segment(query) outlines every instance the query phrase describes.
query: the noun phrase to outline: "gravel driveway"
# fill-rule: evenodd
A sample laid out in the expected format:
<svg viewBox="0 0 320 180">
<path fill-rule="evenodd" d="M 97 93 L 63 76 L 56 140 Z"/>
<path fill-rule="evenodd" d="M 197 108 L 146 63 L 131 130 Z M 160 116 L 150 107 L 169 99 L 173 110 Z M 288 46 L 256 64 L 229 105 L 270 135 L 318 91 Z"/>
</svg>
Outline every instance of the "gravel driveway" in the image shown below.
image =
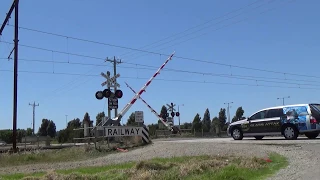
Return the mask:
<svg viewBox="0 0 320 180">
<path fill-rule="evenodd" d="M 316 179 L 320 179 L 320 173 L 318 163 L 320 156 L 318 150 L 320 150 L 320 145 L 315 143 L 313 144 L 297 144 L 289 146 L 267 145 L 251 143 L 247 143 L 244 141 L 233 143 L 231 143 L 236 141 L 230 141 L 226 142 L 225 140 L 220 141 L 216 139 L 198 139 L 186 141 L 181 140 L 167 141 L 162 141 L 156 140 L 152 145 L 122 153 L 111 154 L 107 156 L 89 160 L 74 162 L 47 164 L 27 165 L 12 167 L 0 168 L 0 174 L 9 173 L 45 171 L 56 169 L 64 169 L 75 168 L 81 166 L 97 166 L 131 161 L 144 160 L 156 157 L 166 157 L 190 155 L 202 155 L 206 154 L 211 155 L 225 155 L 230 154 L 248 156 L 266 157 L 269 152 L 276 152 L 289 158 L 290 164 L 287 168 L 279 171 L 275 176 L 269 179 L 275 180 L 278 179 L 284 180 L 305 179 L 311 180 Z"/>
</svg>

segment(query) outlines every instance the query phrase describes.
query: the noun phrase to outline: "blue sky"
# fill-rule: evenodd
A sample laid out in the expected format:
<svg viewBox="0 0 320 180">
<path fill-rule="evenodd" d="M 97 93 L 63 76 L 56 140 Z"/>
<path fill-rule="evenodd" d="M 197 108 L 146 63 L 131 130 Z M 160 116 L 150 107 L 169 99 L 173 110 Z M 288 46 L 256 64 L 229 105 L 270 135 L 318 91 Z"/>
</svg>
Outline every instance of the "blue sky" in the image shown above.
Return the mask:
<svg viewBox="0 0 320 180">
<path fill-rule="evenodd" d="M 320 101 L 316 94 L 319 93 L 319 37 L 320 27 L 318 22 L 320 2 L 315 0 L 303 1 L 259 1 L 247 0 L 211 1 L 207 0 L 200 3 L 193 1 L 149 1 L 145 0 L 129 1 L 108 1 L 98 0 L 93 2 L 88 0 L 78 1 L 47 1 L 33 0 L 32 3 L 28 1 L 20 1 L 20 15 L 19 26 L 27 28 L 116 45 L 160 53 L 165 55 L 155 54 L 87 42 L 20 29 L 19 34 L 19 72 L 18 85 L 18 128 L 31 127 L 32 117 L 32 108 L 29 103 L 35 102 L 41 104 L 36 109 L 36 131 L 43 117 L 55 121 L 58 130 L 65 127 L 66 113 L 69 119 L 82 118 L 87 111 L 94 120 L 97 113 L 106 110 L 105 101 L 98 101 L 94 95 L 97 90 L 102 90 L 101 84 L 105 79 L 99 73 L 113 70 L 111 64 L 106 62 L 104 66 L 91 66 L 82 64 L 102 64 L 104 58 L 116 56 L 124 62 L 117 67 L 121 76 L 118 81 L 124 94 L 123 98 L 119 101 L 119 111 L 130 101 L 134 94 L 123 84 L 126 82 L 138 91 L 154 73 L 155 69 L 137 69 L 145 65 L 159 67 L 172 52 L 176 51 L 175 57 L 184 57 L 231 65 L 227 66 L 193 61 L 174 57 L 156 79 L 151 84 L 142 96 L 154 109 L 160 112 L 161 106 L 167 103 L 184 104 L 180 106 L 181 122 L 190 122 L 198 112 L 202 116 L 208 107 L 212 118 L 218 114 L 220 108 L 227 107 L 223 103 L 233 101 L 231 109 L 231 119 L 239 105 L 244 107 L 246 117 L 259 109 L 283 104 L 277 97 L 292 96 L 284 101 L 288 104 L 315 102 Z M 8 61 L 7 58 L 13 45 L 4 42 L 13 42 L 13 26 L 6 26 L 0 41 L 0 99 L 0 129 L 12 128 L 13 76 L 12 72 L 6 72 L 13 70 L 13 60 Z M 157 119 L 139 99 L 122 119 L 124 124 L 131 113 L 137 110 L 144 111 L 146 124 L 156 123 Z M 2 22 L 11 5 L 12 0 L 2 0 L 0 8 L 0 18 Z M 284 74 L 259 71 L 234 67 L 239 66 L 282 72 Z M 184 73 L 166 70 L 174 69 L 197 72 L 201 74 Z M 200 73 L 225 74 L 232 75 L 232 78 L 213 75 L 205 75 Z M 81 65 L 46 62 L 42 61 L 52 61 L 82 63 Z M 253 80 L 238 79 L 242 76 L 254 76 Z M 45 48 L 49 51 L 25 47 L 21 45 Z M 59 53 L 57 51 L 83 55 L 76 56 Z M 87 74 L 96 76 L 78 76 L 69 74 Z M 8 24 L 14 25 L 14 14 Z M 198 26 L 190 31 L 183 32 L 193 26 Z M 288 75 L 284 73 L 300 74 L 305 76 Z M 101 59 L 88 58 L 84 56 L 93 56 Z M 265 86 L 283 86 L 282 88 Z M 242 11 L 234 11 L 242 7 Z M 68 73 L 63 75 L 53 73 Z M 192 83 L 183 81 L 198 81 Z M 170 36 L 167 40 L 159 41 Z M 238 84 L 250 84 L 251 86 Z M 140 65 L 126 64 L 133 63 Z"/>
</svg>

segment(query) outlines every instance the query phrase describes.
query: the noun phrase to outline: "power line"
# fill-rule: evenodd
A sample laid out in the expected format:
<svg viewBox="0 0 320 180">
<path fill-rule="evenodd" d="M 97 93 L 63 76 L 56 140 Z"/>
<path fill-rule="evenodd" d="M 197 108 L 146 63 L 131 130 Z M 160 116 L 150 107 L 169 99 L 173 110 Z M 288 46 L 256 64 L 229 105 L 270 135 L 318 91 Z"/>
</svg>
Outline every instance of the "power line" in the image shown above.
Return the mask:
<svg viewBox="0 0 320 180">
<path fill-rule="evenodd" d="M 160 55 L 168 56 L 168 54 L 161 53 L 152 51 L 148 51 L 136 48 L 134 48 L 123 46 L 116 45 L 107 43 L 90 40 L 74 37 L 72 37 L 64 35 L 38 30 L 33 29 L 24 27 L 19 27 L 22 29 L 28 30 L 31 31 L 38 32 L 51 35 L 62 37 L 70 39 L 73 39 L 81 41 L 94 43 L 104 45 L 110 46 L 117 47 L 130 50 L 143 52 L 146 53 Z M 95 59 L 103 59 L 104 61 L 104 58 L 90 56 L 73 53 L 66 52 L 62 51 L 52 50 L 49 49 L 20 44 L 20 46 L 22 46 L 30 48 L 58 53 L 83 57 Z M 175 57 L 178 58 L 186 60 L 202 62 L 211 63 L 218 65 L 229 66 L 240 68 L 245 68 L 247 67 L 236 66 L 228 64 L 219 63 L 209 62 L 199 60 L 191 58 L 179 57 Z M 4 41 L 1 42 L 5 43 L 12 44 L 12 43 Z M 269 10 L 276 9 L 274 8 L 270 8 L 272 9 L 267 9 Z M 262 11 L 265 12 L 267 11 Z"/>
<path fill-rule="evenodd" d="M 159 49 L 156 51 L 160 51 L 164 49 L 178 45 L 197 38 L 205 35 L 209 33 L 209 32 L 205 33 L 199 35 L 185 40 L 171 45 L 167 47 Z M 228 27 L 228 26 L 236 24 L 244 21 L 250 18 L 251 17 L 248 17 L 241 20 L 237 21 L 236 21 L 232 23 L 225 25 L 215 29 L 211 30 L 211 32 L 215 31 Z M 275 9 L 277 8 L 271 8 L 269 9 L 268 9 L 259 13 L 260 14 L 266 13 Z M 140 56 L 135 57 L 133 58 L 137 58 L 140 57 L 144 56 L 146 55 L 142 55 Z M 295 0 L 288 0 L 290 1 L 286 2 L 287 3 L 294 1 Z M 282 4 L 285 5 L 285 4 L 286 3 Z"/>
<path fill-rule="evenodd" d="M 186 80 L 182 80 L 176 79 L 177 80 L 171 79 L 158 79 L 160 78 L 154 80 L 168 81 L 179 82 L 193 83 L 214 84 L 237 85 L 247 86 L 264 87 L 275 87 L 284 88 L 303 89 L 307 89 L 320 90 L 320 88 L 306 88 L 299 86 L 274 86 L 259 84 L 254 84 L 236 83 L 229 83 L 221 82 L 203 81 Z M 78 76 L 79 75 L 83 75 L 85 74 L 69 73 L 62 73 L 54 72 L 56 73 L 50 72 L 31 71 L 25 71 L 21 70 L 18 72 L 27 73 L 45 74 L 62 75 L 70 75 L 70 76 L 74 75 Z M 150 79 L 148 78 L 133 77 L 125 76 L 121 76 L 120 79 L 122 78 L 127 79 Z M 0 71 L 7 72 L 12 72 L 12 70 L 0 70 Z M 88 76 L 92 76 L 96 77 L 100 75 L 85 75 Z M 286 84 L 288 83 L 284 83 L 282 84 Z"/>
<path fill-rule="evenodd" d="M 96 41 L 88 40 L 80 38 L 75 38 L 68 36 L 58 34 L 42 31 L 29 28 L 21 27 L 20 28 L 22 29 L 29 30 L 42 33 L 54 35 L 67 38 L 67 40 L 69 39 L 82 40 L 87 42 L 96 43 L 104 45 L 110 45 L 110 46 L 122 48 L 130 50 L 134 50 L 142 52 L 161 55 L 165 55 L 165 54 L 148 51 L 135 48 L 130 48 L 122 46 L 120 46 L 112 44 L 98 42 Z M 72 83 L 81 78 L 81 76 L 65 85 L 67 86 L 71 83 Z M 98 59 L 97 57 L 92 57 L 80 55 L 80 56 L 85 57 L 91 58 Z M 266 11 L 261 12 L 261 14 L 268 11 L 273 10 L 271 9 L 269 9 Z M 249 18 L 249 17 L 240 21 L 236 22 L 237 23 L 241 22 Z M 253 3 L 246 5 L 249 6 L 255 4 L 255 2 Z M 93 68 L 86 73 L 86 74 L 93 70 L 95 68 Z M 240 9 L 234 11 L 236 11 L 243 9 L 244 8 L 240 8 Z M 185 30 L 187 31 L 194 28 L 192 28 Z M 219 29 L 214 29 L 216 30 L 223 29 L 221 28 L 217 28 Z M 63 53 L 65 54 L 72 55 L 69 53 Z M 226 27 L 233 24 L 228 24 L 230 25 L 224 26 L 225 27 Z M 201 36 L 207 34 L 206 32 L 205 34 L 199 35 Z M 180 42 L 176 44 L 180 44 L 184 42 Z M 233 12 L 233 11 L 228 13 L 226 14 L 229 14 Z M 197 37 L 193 37 L 192 39 L 196 38 Z M 178 33 L 176 35 L 180 34 L 182 33 Z M 187 41 L 190 40 L 191 39 L 185 40 Z M 73 54 L 77 56 L 79 55 L 75 54 Z M 167 39 L 169 38 L 164 38 Z M 59 51 L 54 51 L 57 52 Z M 272 8 L 274 9 L 276 8 Z M 206 24 L 205 22 L 204 24 Z M 10 26 L 12 26 L 11 24 Z M 176 45 L 175 43 L 174 45 Z M 52 52 L 53 54 L 53 51 Z M 69 56 L 68 57 L 69 59 Z"/>
<path fill-rule="evenodd" d="M 167 44 L 174 41 L 190 35 L 208 28 L 214 25 L 220 24 L 221 23 L 227 20 L 229 20 L 239 16 L 240 15 L 244 13 L 241 13 L 231 17 L 231 18 L 221 20 L 216 23 L 203 27 L 195 31 L 193 31 L 187 34 L 183 35 L 184 32 L 186 32 L 202 25 L 208 24 L 209 23 L 213 21 L 224 17 L 228 15 L 241 10 L 247 7 L 251 6 L 262 1 L 259 1 L 259 0 L 252 3 L 250 3 L 245 6 L 229 12 L 215 18 L 211 19 L 200 25 L 196 26 L 192 28 L 187 29 L 187 30 L 180 33 L 174 34 L 177 35 L 181 35 L 183 36 L 178 37 L 166 42 L 159 44 L 153 48 L 158 47 L 162 45 Z M 260 6 L 253 8 L 256 9 L 260 7 L 264 5 L 260 5 Z M 269 3 L 275 0 L 270 0 L 268 3 Z"/>
<path fill-rule="evenodd" d="M 229 14 L 239 11 L 243 9 L 259 2 L 261 2 L 258 0 L 256 1 L 248 4 L 243 7 L 237 9 L 229 12 L 225 14 L 209 20 L 205 22 L 192 27 L 187 29 L 183 31 L 167 37 L 158 41 L 152 43 L 148 45 L 146 45 L 140 48 L 135 48 L 127 47 L 119 45 L 112 44 L 103 42 L 95 41 L 82 38 L 69 36 L 56 33 L 49 32 L 45 31 L 38 30 L 30 28 L 19 26 L 20 29 L 31 31 L 44 34 L 61 37 L 69 39 L 71 39 L 86 42 L 103 45 L 113 47 L 125 49 L 134 51 L 138 51 L 146 53 L 155 53 L 145 50 L 140 49 L 154 44 L 178 35 L 180 35 L 183 33 L 196 28 L 202 25 L 208 24 L 208 23 L 212 22 L 212 21 L 228 15 Z M 8 26 L 14 26 L 9 24 L 8 24 Z M 273 1 L 275 0 L 270 0 Z"/>
<path fill-rule="evenodd" d="M 192 58 L 185 57 L 179 56 L 175 56 L 175 58 L 180 59 L 204 63 L 217 65 L 224 66 L 232 68 L 237 68 L 251 70 L 259 71 L 264 72 L 280 74 L 285 75 L 301 76 L 306 77 L 320 78 L 319 76 L 315 76 L 300 74 L 291 73 L 278 71 L 266 70 L 257 68 L 253 68 L 244 66 L 233 65 L 224 63 L 220 63 L 204 60 Z M 91 56 L 83 55 L 80 54 L 70 53 L 62 51 L 53 50 L 44 48 L 37 47 L 21 44 L 19 44 L 20 46 L 35 49 L 46 51 L 59 53 L 64 54 L 72 55 L 81 57 L 85 57 L 95 59 L 104 60 L 104 58 L 95 57 Z M 3 41 L 0 41 L 3 43 L 12 44 L 14 43 Z M 170 56 L 166 54 L 157 53 L 155 53 L 159 55 Z M 130 63 L 124 62 L 122 63 L 137 65 L 136 63 Z"/>
<path fill-rule="evenodd" d="M 319 86 L 320 86 L 320 85 L 311 84 L 299 83 L 291 83 L 287 81 L 306 82 L 313 82 L 320 83 L 319 81 L 305 80 L 300 80 L 285 78 L 274 78 L 270 77 L 254 76 L 248 76 L 233 74 L 221 74 L 205 72 L 192 71 L 176 69 L 168 68 L 167 68 L 163 70 L 165 71 L 169 71 L 183 73 L 196 74 L 210 76 L 222 77 L 227 78 L 238 79 L 255 81 L 266 82 L 283 83 L 299 85 Z M 70 64 L 78 65 L 91 66 L 101 66 L 103 65 L 95 64 L 79 63 L 75 63 L 63 61 L 45 61 L 41 60 L 21 59 L 20 57 L 20 61 L 31 61 L 46 63 L 50 63 L 55 62 L 53 63 Z M 142 69 L 153 70 L 157 68 L 156 66 L 152 66 L 139 64 L 135 64 L 139 66 L 144 66 L 144 68 L 129 66 L 122 66 L 117 68 L 139 69 Z M 271 79 L 280 80 L 284 80 L 287 82 L 282 82 L 266 80 L 260 80 L 262 79 Z M 261 78 L 259 79 L 253 79 L 255 78 Z"/>
</svg>

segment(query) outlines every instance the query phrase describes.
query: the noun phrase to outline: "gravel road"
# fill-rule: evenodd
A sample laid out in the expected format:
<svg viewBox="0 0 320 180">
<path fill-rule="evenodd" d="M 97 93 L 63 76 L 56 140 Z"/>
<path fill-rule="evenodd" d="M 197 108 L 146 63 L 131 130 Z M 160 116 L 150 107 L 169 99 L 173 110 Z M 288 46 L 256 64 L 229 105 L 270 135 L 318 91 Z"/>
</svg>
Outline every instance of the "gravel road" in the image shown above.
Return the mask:
<svg viewBox="0 0 320 180">
<path fill-rule="evenodd" d="M 131 161 L 144 160 L 156 157 L 168 157 L 190 155 L 202 155 L 206 154 L 211 155 L 229 155 L 234 154 L 234 155 L 266 157 L 269 152 L 276 152 L 289 158 L 290 165 L 285 169 L 279 171 L 275 176 L 269 179 L 275 180 L 279 179 L 284 180 L 306 179 L 311 180 L 316 179 L 320 179 L 320 172 L 318 169 L 318 163 L 320 156 L 318 150 L 320 149 L 319 140 L 309 141 L 293 141 L 271 140 L 256 141 L 252 140 L 248 141 L 244 140 L 240 141 L 234 141 L 228 138 L 221 138 L 217 139 L 190 139 L 186 140 L 178 139 L 174 139 L 167 141 L 156 140 L 152 145 L 122 153 L 113 154 L 103 157 L 83 161 L 62 163 L 47 164 L 27 165 L 12 167 L 0 168 L 0 174 L 12 173 L 46 171 L 56 169 L 64 169 L 75 168 L 81 166 L 95 166 L 111 164 Z M 271 145 L 266 145 L 268 143 Z"/>
</svg>

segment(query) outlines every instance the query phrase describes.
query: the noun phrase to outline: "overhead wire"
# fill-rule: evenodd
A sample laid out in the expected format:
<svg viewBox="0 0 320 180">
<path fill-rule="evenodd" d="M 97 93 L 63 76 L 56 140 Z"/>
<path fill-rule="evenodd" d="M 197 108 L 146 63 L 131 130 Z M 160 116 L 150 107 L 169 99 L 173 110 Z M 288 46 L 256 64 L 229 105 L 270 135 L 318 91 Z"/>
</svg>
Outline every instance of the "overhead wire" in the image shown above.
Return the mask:
<svg viewBox="0 0 320 180">
<path fill-rule="evenodd" d="M 180 42 L 178 42 L 167 47 L 161 48 L 162 49 L 158 49 L 155 51 L 160 51 L 168 48 L 171 47 L 178 45 L 182 43 L 184 43 L 191 40 L 195 39 L 208 34 L 208 32 L 206 33 L 201 34 L 197 36 L 195 36 L 193 37 Z M 233 25 L 244 21 L 251 18 L 252 17 L 248 17 L 243 19 L 242 19 L 238 21 L 228 24 L 225 25 L 215 29 L 211 30 L 210 32 L 216 31 L 227 27 L 231 25 Z M 261 14 L 269 12 L 277 8 L 275 7 L 273 8 L 271 8 L 261 12 L 258 14 Z M 135 59 L 145 56 L 146 54 L 138 56 L 133 56 L 132 59 Z M 296 0 L 290 0 L 286 2 L 281 5 L 286 5 L 287 3 L 295 1 Z"/>
<path fill-rule="evenodd" d="M 205 22 L 192 27 L 187 29 L 183 31 L 167 37 L 158 41 L 152 43 L 147 46 L 151 46 L 158 43 L 168 39 L 172 37 L 183 35 L 183 36 L 176 38 L 174 38 L 174 39 L 156 46 L 154 47 L 158 47 L 165 44 L 169 43 L 178 39 L 180 39 L 196 32 L 198 32 L 202 30 L 206 29 L 212 26 L 220 23 L 226 20 L 222 20 L 217 23 L 212 24 L 208 26 L 206 26 L 196 31 L 192 31 L 191 33 L 184 35 L 183 34 L 189 31 L 199 27 L 207 24 L 213 21 L 227 16 L 238 11 L 240 11 L 257 3 L 261 2 L 262 1 L 258 0 L 251 3 L 246 4 L 246 5 L 234 10 L 228 12 L 224 14 L 217 17 L 215 17 Z M 231 19 L 238 16 L 242 14 L 243 13 L 241 13 L 237 15 L 232 17 Z M 144 47 L 140 47 L 140 49 L 143 48 L 148 47 L 146 46 L 142 46 Z M 134 55 L 129 53 L 130 55 L 130 56 Z M 128 53 L 126 54 L 123 55 L 128 55 Z M 270 0 L 273 1 L 275 0 Z M 148 48 L 147 50 L 149 50 Z"/>
<path fill-rule="evenodd" d="M 124 47 L 126 46 L 121 46 L 105 43 L 98 42 L 90 40 L 86 40 L 81 38 L 76 38 L 68 36 L 47 32 L 31 29 L 30 28 L 20 27 L 20 28 L 28 30 L 30 30 L 43 33 L 54 35 L 67 38 L 68 39 L 82 40 L 88 42 L 101 44 L 110 46 L 122 48 L 127 49 L 133 51 L 137 51 L 152 54 L 163 55 L 167 55 L 165 54 L 156 52 L 148 51 L 134 48 Z M 26 47 L 33 48 L 41 50 L 45 50 L 53 52 L 65 54 L 72 55 L 76 56 L 89 58 L 96 59 L 103 59 L 105 58 L 93 57 L 94 56 L 81 55 L 73 53 L 66 52 L 60 51 L 51 50 L 43 48 L 36 47 L 25 45 L 24 46 Z M 195 59 L 180 57 L 175 56 L 177 57 L 175 58 L 179 58 L 187 60 L 191 60 L 200 62 L 213 63 L 211 64 L 222 65 L 231 67 L 235 67 L 237 66 L 232 65 L 211 62 L 201 61 Z M 256 70 L 261 71 L 261 69 L 257 69 L 249 68 L 252 70 Z M 238 66 L 236 67 L 239 68 L 248 68 L 246 67 L 242 67 Z M 284 75 L 287 73 L 280 72 L 283 73 Z M 129 64 L 130 63 L 124 62 L 125 63 Z M 268 71 L 263 70 L 266 72 Z M 294 74 L 289 73 L 292 75 Z M 275 73 L 274 70 L 273 73 Z M 12 44 L 14 43 L 9 43 Z M 252 4 L 254 4 L 253 2 Z M 135 65 L 137 65 L 136 63 Z M 278 71 L 277 73 L 279 73 Z M 79 78 L 81 78 L 80 76 Z"/>
<path fill-rule="evenodd" d="M 187 34 L 181 35 L 183 36 L 178 37 L 166 42 L 160 44 L 154 47 L 155 48 L 172 42 L 188 36 L 190 35 L 194 35 L 196 33 L 209 28 L 213 26 L 221 23 L 225 21 L 233 19 L 241 15 L 246 13 L 246 11 L 245 11 L 230 17 L 226 19 L 224 19 L 204 27 L 191 32 Z M 261 7 L 266 5 L 267 4 L 263 4 L 258 6 L 250 10 L 255 10 Z M 183 43 L 181 42 L 168 46 L 170 47 Z M 224 15 L 218 17 L 223 17 L 228 15 L 232 13 L 227 13 Z M 266 3 L 268 4 L 273 2 L 276 0 L 269 0 L 270 1 Z M 211 31 L 209 32 L 211 32 L 218 30 L 223 28 L 218 28 Z M 250 6 L 254 4 L 258 2 L 256 1 L 257 2 L 249 3 L 251 4 L 247 6 Z M 237 10 L 232 12 L 235 12 L 240 10 L 244 8 L 240 8 Z M 164 50 L 162 49 L 169 48 L 167 47 L 166 47 L 156 51 Z M 187 39 L 188 40 L 184 41 L 182 42 L 186 42 L 189 40 Z M 201 36 L 200 34 L 199 38 Z M 233 24 L 235 23 L 230 23 Z M 190 38 L 193 39 L 195 38 Z M 137 51 L 136 54 L 138 53 Z M 259 2 L 261 2 L 260 0 Z M 148 50 L 150 50 L 149 48 Z"/>
<path fill-rule="evenodd" d="M 320 78 L 320 76 L 316 76 L 303 74 L 299 74 L 287 72 L 279 71 L 268 70 L 257 68 L 248 67 L 244 66 L 234 65 L 231 64 L 214 62 L 206 60 L 191 58 L 179 56 L 174 56 L 175 58 L 180 59 L 191 61 L 204 63 L 217 65 L 235 68 L 250 70 L 265 72 L 286 75 L 300 76 L 305 77 Z M 68 54 L 68 52 L 60 51 L 49 49 L 32 46 L 21 44 L 19 44 L 20 46 L 25 47 L 52 52 L 60 53 L 64 54 Z M 96 57 L 78 54 L 72 53 L 69 54 L 72 55 L 76 55 L 74 56 L 84 57 L 102 60 L 103 58 Z M 123 63 L 135 65 L 143 65 L 141 64 L 133 63 L 121 62 Z M 4 43 L 12 44 L 14 43 L 3 41 L 1 42 Z M 165 56 L 171 56 L 168 54 L 164 54 L 158 53 Z"/>
<path fill-rule="evenodd" d="M 244 78 L 242 79 L 251 78 L 270 79 L 281 80 L 288 81 L 305 82 L 309 82 L 320 83 L 320 81 L 301 79 L 281 78 L 270 77 L 256 76 L 242 75 L 236 74 L 232 74 L 218 73 L 220 74 L 207 72 L 191 71 L 178 69 L 170 68 L 165 68 L 167 69 L 163 69 L 163 71 L 169 71 L 183 73 L 195 74 L 204 75 L 216 76 L 230 78 Z M 71 62 L 63 61 L 52 61 L 33 59 L 29 59 L 19 58 L 20 61 L 34 62 L 45 63 L 50 63 L 54 62 L 57 64 L 82 65 L 80 66 L 101 66 L 102 68 L 102 65 L 98 64 Z M 117 68 L 134 69 L 154 70 L 158 69 L 158 67 L 156 66 L 140 64 L 131 64 L 136 66 L 121 66 Z M 297 84 L 304 85 L 315 85 L 313 84 L 305 84 L 299 83 Z M 255 79 L 249 79 L 252 80 L 256 80 L 260 81 L 261 80 Z M 4 59 L 5 58 L 0 58 L 0 59 Z M 138 66 L 142 66 L 143 67 L 138 67 Z"/>
<path fill-rule="evenodd" d="M 172 79 L 166 79 L 156 78 L 158 79 L 153 79 L 155 80 L 168 81 L 192 83 L 211 83 L 216 84 L 235 85 L 253 86 L 260 87 L 277 87 L 286 88 L 303 89 L 307 89 L 320 90 L 320 88 L 309 88 L 298 86 L 274 86 L 259 84 L 254 84 L 236 83 L 217 82 L 208 81 L 204 80 L 205 81 L 186 80 Z M 46 74 L 59 75 L 72 75 L 79 76 L 77 75 L 82 75 L 84 74 L 77 73 L 73 73 L 55 72 L 56 73 L 51 72 L 39 71 L 35 71 L 19 70 L 19 72 L 26 73 Z M 151 78 L 139 77 L 122 76 L 118 78 L 131 79 L 149 79 Z M 5 70 L 1 69 L 0 71 L 5 72 L 12 72 L 12 70 Z M 87 76 L 100 76 L 98 75 L 84 75 Z M 287 84 L 286 81 L 285 83 L 281 83 L 283 84 Z"/>
<path fill-rule="evenodd" d="M 187 29 L 183 31 L 167 37 L 163 39 L 156 41 L 150 44 L 146 45 L 141 48 L 134 48 L 108 43 L 91 40 L 86 39 L 82 38 L 69 36 L 56 33 L 49 32 L 35 29 L 30 28 L 26 27 L 19 26 L 19 29 L 21 29 L 35 32 L 44 34 L 56 36 L 65 38 L 70 39 L 86 42 L 102 45 L 119 48 L 134 51 L 138 51 L 151 54 L 159 54 L 151 51 L 143 50 L 142 48 L 146 47 L 170 38 L 181 34 L 198 27 L 202 25 L 208 24 L 214 20 L 218 19 L 234 12 L 236 12 L 250 6 L 259 2 L 262 2 L 259 0 L 256 1 L 248 4 L 240 8 L 229 12 L 223 15 L 216 17 L 205 22 L 192 27 Z M 8 24 L 8 26 L 13 27 L 14 27 L 14 25 Z"/>
<path fill-rule="evenodd" d="M 88 40 L 80 38 L 76 38 L 64 35 L 48 32 L 37 30 L 29 28 L 24 27 L 20 27 L 20 29 L 23 29 L 38 32 L 53 35 L 67 38 L 67 40 L 72 39 L 79 40 L 87 42 L 96 43 L 100 44 L 105 45 L 116 47 L 123 48 L 131 50 L 136 50 L 147 53 L 156 54 L 162 55 L 161 53 L 157 53 L 143 50 L 134 48 L 130 48 L 122 46 L 115 45 L 111 44 L 98 42 L 96 41 Z M 61 87 L 54 90 L 54 92 L 64 88 L 68 86 L 69 88 L 70 84 L 71 84 L 75 83 L 79 78 L 80 80 L 82 76 L 79 76 L 79 77 L 73 80 Z M 233 12 L 243 9 L 244 7 L 237 10 L 233 11 L 232 11 L 226 14 L 227 15 L 232 13 Z M 256 1 L 247 5 L 248 6 L 252 5 L 258 2 L 259 1 Z M 98 59 L 100 58 L 95 57 L 83 56 L 84 57 Z M 86 74 L 87 74 L 96 68 L 93 68 L 86 72 Z M 68 53 L 62 53 L 64 54 L 68 54 L 68 59 L 70 54 L 71 55 L 73 54 Z M 72 55 L 78 56 L 78 54 L 74 54 Z M 59 53 L 61 52 L 55 51 L 53 52 L 57 52 Z M 219 18 L 214 18 L 216 19 L 220 18 L 218 17 Z M 239 15 L 238 13 L 237 17 Z M 237 16 L 232 16 L 235 17 Z M 13 25 L 8 25 L 11 26 Z M 229 19 L 231 19 L 230 17 Z M 220 22 L 222 22 L 221 20 Z M 205 22 L 204 24 L 206 24 Z M 191 27 L 190 29 L 192 29 Z M 40 49 L 39 47 L 38 49 Z"/>
</svg>

